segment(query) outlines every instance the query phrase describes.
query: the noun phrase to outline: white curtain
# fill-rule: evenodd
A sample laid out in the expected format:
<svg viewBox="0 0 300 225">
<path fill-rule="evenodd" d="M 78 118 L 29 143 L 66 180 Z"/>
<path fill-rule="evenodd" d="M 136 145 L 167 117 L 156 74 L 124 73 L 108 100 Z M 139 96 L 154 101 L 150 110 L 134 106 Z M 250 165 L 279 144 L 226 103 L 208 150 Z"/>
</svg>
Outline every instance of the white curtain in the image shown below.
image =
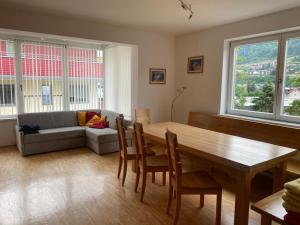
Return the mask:
<svg viewBox="0 0 300 225">
<path fill-rule="evenodd" d="M 105 103 L 105 109 L 121 113 L 126 117 L 131 118 L 131 86 L 132 70 L 131 65 L 132 55 L 132 51 L 131 47 L 125 46 L 113 46 L 105 49 Z"/>
</svg>

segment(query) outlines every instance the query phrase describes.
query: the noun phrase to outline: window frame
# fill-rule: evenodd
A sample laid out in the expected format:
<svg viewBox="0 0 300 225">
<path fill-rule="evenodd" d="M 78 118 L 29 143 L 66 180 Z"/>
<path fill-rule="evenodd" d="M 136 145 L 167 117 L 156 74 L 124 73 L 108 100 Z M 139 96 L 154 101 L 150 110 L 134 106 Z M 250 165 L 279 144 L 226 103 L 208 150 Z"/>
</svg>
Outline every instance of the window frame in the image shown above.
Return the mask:
<svg viewBox="0 0 300 225">
<path fill-rule="evenodd" d="M 286 60 L 285 62 L 287 51 L 286 44 L 288 39 L 296 38 L 300 38 L 300 31 L 295 32 L 289 32 L 279 33 L 272 35 L 268 35 L 229 42 L 229 49 L 228 72 L 228 80 L 226 94 L 227 94 L 226 101 L 226 113 L 239 116 L 243 116 L 255 118 L 266 119 L 277 121 L 289 122 L 300 123 L 300 116 L 291 116 L 283 114 L 284 93 L 285 81 L 285 74 Z M 245 110 L 235 109 L 233 107 L 234 99 L 235 63 L 235 47 L 242 45 L 258 43 L 269 42 L 270 41 L 278 41 L 277 68 L 277 72 L 275 80 L 275 92 L 274 96 L 273 113 L 258 112 Z"/>
<path fill-rule="evenodd" d="M 287 115 L 283 114 L 284 106 L 284 95 L 286 66 L 286 59 L 285 61 L 287 54 L 287 42 L 289 39 L 298 38 L 300 41 L 300 31 L 296 31 L 298 32 L 294 32 L 284 33 L 282 35 L 282 40 L 281 38 L 282 43 L 281 56 L 282 60 L 280 78 L 282 82 L 281 86 L 279 87 L 280 89 L 278 92 L 279 97 L 278 98 L 279 101 L 277 105 L 277 109 L 278 113 L 277 120 L 289 122 L 300 123 L 300 116 L 295 116 Z"/>
</svg>

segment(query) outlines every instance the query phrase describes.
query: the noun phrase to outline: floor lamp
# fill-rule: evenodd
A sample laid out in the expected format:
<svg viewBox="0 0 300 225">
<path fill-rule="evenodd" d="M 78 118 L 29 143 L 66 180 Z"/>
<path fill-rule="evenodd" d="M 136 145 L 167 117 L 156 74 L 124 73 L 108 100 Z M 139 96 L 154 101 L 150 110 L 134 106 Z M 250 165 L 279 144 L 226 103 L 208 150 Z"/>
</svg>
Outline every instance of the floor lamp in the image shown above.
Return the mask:
<svg viewBox="0 0 300 225">
<path fill-rule="evenodd" d="M 186 86 L 183 86 L 179 89 L 177 89 L 177 92 L 175 97 L 173 98 L 171 106 L 171 121 L 173 121 L 173 112 L 174 104 L 178 98 L 182 95 L 187 88 Z"/>
</svg>

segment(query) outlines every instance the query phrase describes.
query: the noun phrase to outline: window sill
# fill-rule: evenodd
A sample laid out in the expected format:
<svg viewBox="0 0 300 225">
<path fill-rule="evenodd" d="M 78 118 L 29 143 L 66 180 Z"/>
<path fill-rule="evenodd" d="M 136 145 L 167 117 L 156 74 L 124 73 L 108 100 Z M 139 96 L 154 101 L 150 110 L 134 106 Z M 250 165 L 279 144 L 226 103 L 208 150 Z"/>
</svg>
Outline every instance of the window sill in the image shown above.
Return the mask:
<svg viewBox="0 0 300 225">
<path fill-rule="evenodd" d="M 296 128 L 300 128 L 300 124 L 296 123 L 285 122 L 283 121 L 278 121 L 266 119 L 251 117 L 238 115 L 230 114 L 217 114 L 222 117 L 233 118 L 245 120 L 250 121 L 265 123 L 274 125 L 278 125 L 287 127 Z"/>
<path fill-rule="evenodd" d="M 0 117 L 0 122 L 5 121 L 16 121 L 17 119 L 17 117 L 13 116 L 15 117 Z"/>
</svg>

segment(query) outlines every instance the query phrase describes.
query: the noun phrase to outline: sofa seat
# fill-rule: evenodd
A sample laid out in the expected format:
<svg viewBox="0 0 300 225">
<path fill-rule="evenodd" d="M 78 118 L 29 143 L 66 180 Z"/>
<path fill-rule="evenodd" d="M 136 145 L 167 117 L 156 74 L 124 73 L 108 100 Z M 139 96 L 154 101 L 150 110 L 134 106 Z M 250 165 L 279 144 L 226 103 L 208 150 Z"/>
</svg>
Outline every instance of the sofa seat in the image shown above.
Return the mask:
<svg viewBox="0 0 300 225">
<path fill-rule="evenodd" d="M 90 128 L 86 128 L 86 134 L 87 138 L 88 138 L 96 142 L 100 143 L 117 142 L 118 142 L 118 139 L 117 130 L 116 130 L 109 128 L 100 129 Z"/>
<path fill-rule="evenodd" d="M 85 128 L 83 128 L 79 126 L 74 126 L 72 127 L 65 127 L 48 129 L 44 129 L 39 131 L 39 133 L 35 134 L 24 135 L 24 143 L 27 144 L 40 142 L 55 141 L 62 139 L 71 139 L 76 138 L 85 137 Z"/>
</svg>

